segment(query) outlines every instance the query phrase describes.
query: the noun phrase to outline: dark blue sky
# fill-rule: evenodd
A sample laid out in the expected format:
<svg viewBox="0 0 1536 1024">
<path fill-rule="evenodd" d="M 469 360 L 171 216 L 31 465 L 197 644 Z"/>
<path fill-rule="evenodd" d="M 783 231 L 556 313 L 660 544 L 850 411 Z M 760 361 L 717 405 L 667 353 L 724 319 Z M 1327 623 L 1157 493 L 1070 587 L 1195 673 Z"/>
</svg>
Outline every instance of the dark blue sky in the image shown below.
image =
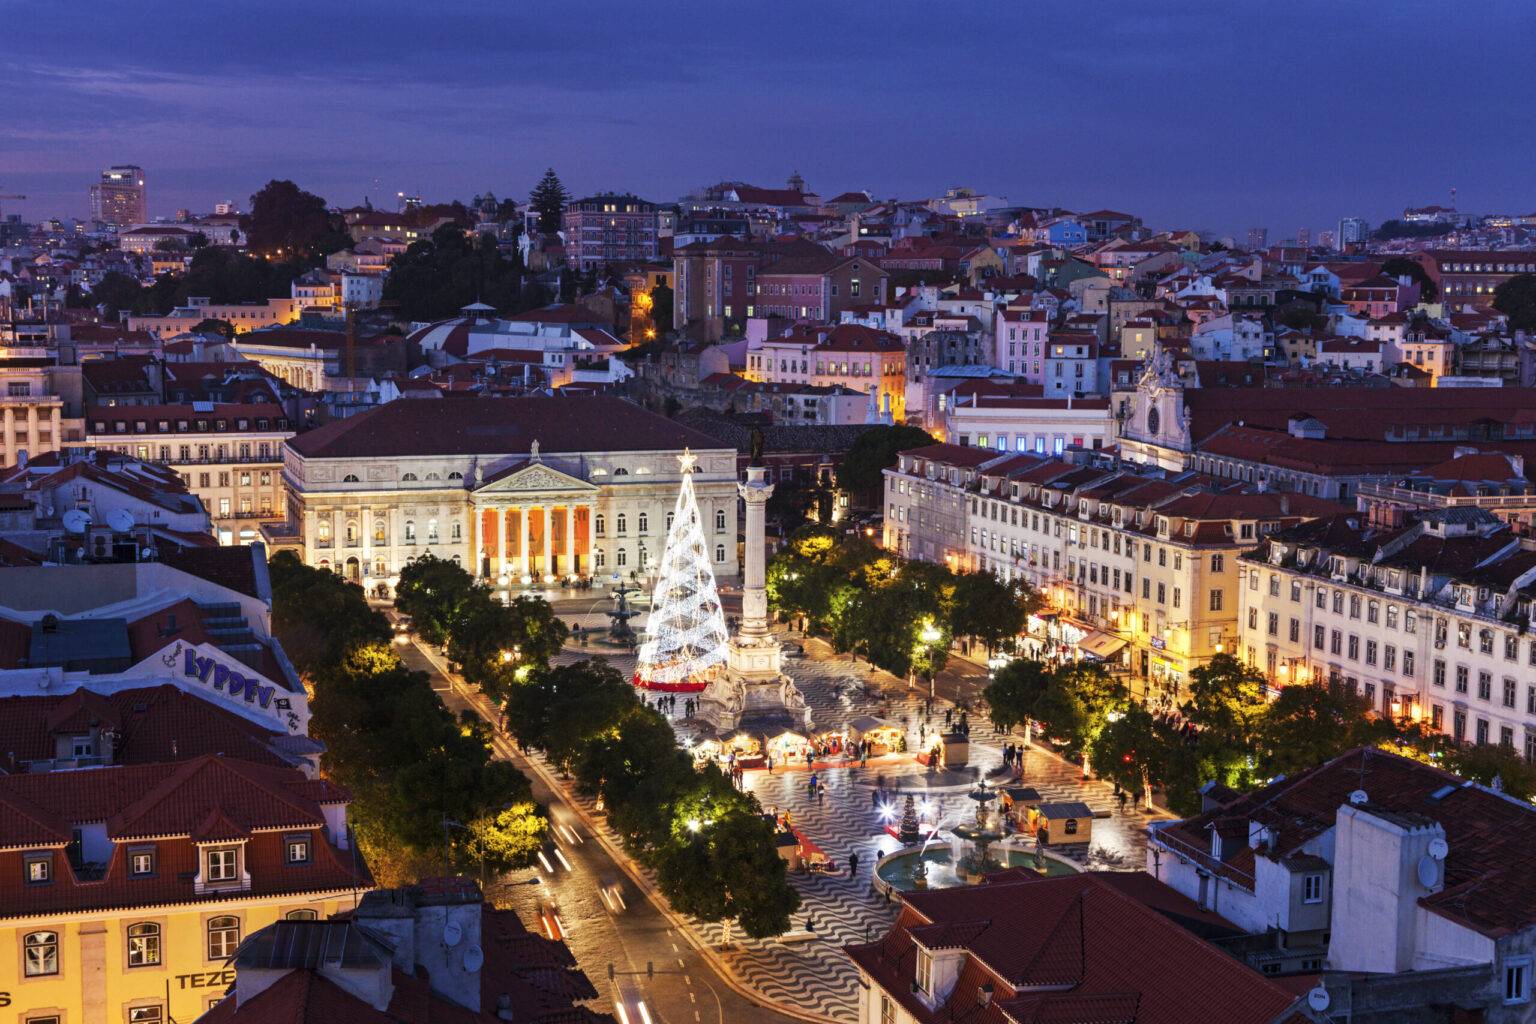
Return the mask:
<svg viewBox="0 0 1536 1024">
<path fill-rule="evenodd" d="M 637 3 L 506 0 L 491 2 L 93 2 L 0 1 L 0 190 L 34 197 L 6 208 L 30 215 L 86 213 L 87 186 L 102 165 L 131 161 L 147 168 L 152 215 L 246 197 L 270 177 L 287 177 L 339 204 L 418 189 L 431 198 L 469 197 L 482 189 L 524 197 L 543 167 L 553 164 L 574 192 L 626 188 L 659 201 L 723 177 L 777 185 L 796 168 L 825 196 L 852 187 L 911 198 L 960 182 L 1022 203 L 1127 209 L 1162 227 L 1322 229 L 1353 213 L 1377 222 L 1409 205 L 1444 201 L 1455 184 L 1464 210 L 1526 213 L 1536 209 L 1536 5 L 1525 0 L 1301 0 L 1297 2 L 1125 0 L 1067 3 L 877 0 Z"/>
</svg>

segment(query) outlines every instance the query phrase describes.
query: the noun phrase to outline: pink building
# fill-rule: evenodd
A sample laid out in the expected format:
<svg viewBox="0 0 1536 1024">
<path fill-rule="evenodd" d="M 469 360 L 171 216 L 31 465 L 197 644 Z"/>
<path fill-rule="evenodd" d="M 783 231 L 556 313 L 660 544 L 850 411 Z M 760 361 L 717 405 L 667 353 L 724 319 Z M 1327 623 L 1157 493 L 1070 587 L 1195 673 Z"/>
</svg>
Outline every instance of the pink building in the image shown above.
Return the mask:
<svg viewBox="0 0 1536 1024">
<path fill-rule="evenodd" d="M 1031 384 L 1043 384 L 1043 371 L 1046 345 L 1050 327 L 1049 317 L 1045 310 L 1027 310 L 1005 309 L 995 317 L 993 365 L 1014 374 L 1018 374 Z"/>
</svg>

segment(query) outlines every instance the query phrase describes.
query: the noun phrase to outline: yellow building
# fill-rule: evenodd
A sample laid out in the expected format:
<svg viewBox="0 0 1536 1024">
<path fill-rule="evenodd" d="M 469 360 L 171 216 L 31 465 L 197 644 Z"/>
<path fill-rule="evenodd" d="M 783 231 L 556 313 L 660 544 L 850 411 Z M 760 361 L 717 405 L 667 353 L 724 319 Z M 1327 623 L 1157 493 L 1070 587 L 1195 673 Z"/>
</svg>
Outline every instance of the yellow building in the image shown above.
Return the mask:
<svg viewBox="0 0 1536 1024">
<path fill-rule="evenodd" d="M 347 796 L 338 787 L 294 769 L 205 754 L 187 761 L 100 767 L 90 771 L 36 770 L 0 777 L 0 1020 L 31 1024 L 154 1024 L 194 1020 L 220 999 L 235 976 L 226 962 L 244 936 L 280 919 L 324 918 L 351 907 L 372 882 L 354 849 L 346 821 Z M 49 718 L 71 753 L 114 741 L 112 731 L 98 727 L 117 711 L 99 697 L 63 706 Z"/>
</svg>

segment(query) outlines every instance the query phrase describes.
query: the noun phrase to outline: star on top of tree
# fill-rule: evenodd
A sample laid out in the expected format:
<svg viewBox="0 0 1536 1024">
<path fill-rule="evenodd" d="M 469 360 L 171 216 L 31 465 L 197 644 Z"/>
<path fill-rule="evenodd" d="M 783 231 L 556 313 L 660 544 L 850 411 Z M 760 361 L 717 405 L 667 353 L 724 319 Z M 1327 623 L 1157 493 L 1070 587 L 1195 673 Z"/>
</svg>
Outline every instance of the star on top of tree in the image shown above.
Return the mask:
<svg viewBox="0 0 1536 1024">
<path fill-rule="evenodd" d="M 698 461 L 698 457 L 692 453 L 690 449 L 686 447 L 679 457 L 682 473 L 687 474 L 693 471 Z"/>
</svg>

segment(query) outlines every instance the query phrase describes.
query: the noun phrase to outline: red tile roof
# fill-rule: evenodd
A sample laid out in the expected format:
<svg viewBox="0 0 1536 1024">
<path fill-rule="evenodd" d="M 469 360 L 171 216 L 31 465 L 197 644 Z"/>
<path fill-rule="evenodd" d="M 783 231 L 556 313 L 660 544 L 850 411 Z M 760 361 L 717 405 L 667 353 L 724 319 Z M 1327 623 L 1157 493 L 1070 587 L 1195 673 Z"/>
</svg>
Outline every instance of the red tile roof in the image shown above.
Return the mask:
<svg viewBox="0 0 1536 1024">
<path fill-rule="evenodd" d="M 547 454 L 605 451 L 673 451 L 688 446 L 702 451 L 720 448 L 718 441 L 619 398 L 600 395 L 561 397 L 484 398 L 450 402 L 397 401 L 326 425 L 288 440 L 289 448 L 307 458 L 359 458 L 425 455 L 494 455 L 527 453 L 535 440 Z"/>
<path fill-rule="evenodd" d="M 908 894 L 894 928 L 879 942 L 846 947 L 846 952 L 879 986 L 920 1022 L 1042 1022 L 1134 1021 L 1138 1024 L 1188 1024 L 1195 1021 L 1271 1024 L 1298 1007 L 1297 995 L 1206 943 L 1109 881 L 1093 874 L 1031 879 L 1008 871 L 979 886 Z M 932 949 L 961 949 L 965 957 L 957 981 L 937 1010 L 930 1010 L 913 990 L 917 943 Z M 994 991 L 989 1002 L 981 993 L 985 984 Z"/>
</svg>

